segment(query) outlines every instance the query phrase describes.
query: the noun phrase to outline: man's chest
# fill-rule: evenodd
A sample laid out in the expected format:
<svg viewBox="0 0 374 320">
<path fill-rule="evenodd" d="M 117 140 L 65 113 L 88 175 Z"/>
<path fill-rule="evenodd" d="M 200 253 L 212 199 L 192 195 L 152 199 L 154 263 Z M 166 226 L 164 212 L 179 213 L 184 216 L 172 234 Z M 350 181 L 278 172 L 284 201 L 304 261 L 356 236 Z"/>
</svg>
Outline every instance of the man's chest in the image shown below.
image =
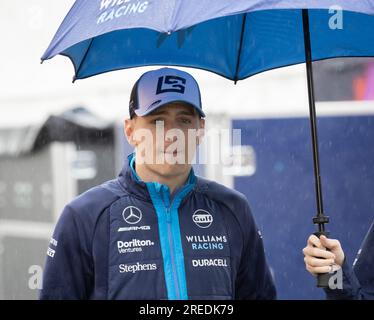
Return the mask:
<svg viewBox="0 0 374 320">
<path fill-rule="evenodd" d="M 231 298 L 243 245 L 240 230 L 229 213 L 214 202 L 194 201 L 189 201 L 179 208 L 156 207 L 152 204 L 135 199 L 130 200 L 127 198 L 119 200 L 109 208 L 108 231 L 108 294 L 110 299 L 167 299 L 171 291 L 178 297 L 186 291 L 189 297 L 204 298 Z"/>
</svg>

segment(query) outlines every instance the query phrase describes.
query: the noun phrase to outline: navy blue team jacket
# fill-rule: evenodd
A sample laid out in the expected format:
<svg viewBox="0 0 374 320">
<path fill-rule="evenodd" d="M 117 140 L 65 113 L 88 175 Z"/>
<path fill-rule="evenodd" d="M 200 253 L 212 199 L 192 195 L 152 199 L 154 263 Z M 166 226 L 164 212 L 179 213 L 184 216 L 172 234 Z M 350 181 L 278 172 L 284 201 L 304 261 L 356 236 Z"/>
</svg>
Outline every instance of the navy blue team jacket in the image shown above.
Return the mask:
<svg viewBox="0 0 374 320">
<path fill-rule="evenodd" d="M 40 299 L 263 299 L 273 299 L 277 296 L 274 284 L 265 259 L 263 243 L 246 199 L 241 193 L 195 175 L 192 168 L 187 182 L 170 196 L 169 187 L 158 182 L 142 182 L 134 170 L 134 154 L 130 154 L 126 164 L 117 178 L 91 189 L 79 196 L 65 207 L 56 227 L 48 249 L 43 278 L 43 288 L 40 293 Z"/>
<path fill-rule="evenodd" d="M 334 290 L 326 289 L 327 298 L 335 300 L 340 299 L 374 300 L 374 221 L 365 238 L 357 256 L 353 270 L 348 264 L 347 260 L 345 260 L 342 267 L 343 275 L 343 287 L 341 290 L 337 289 Z"/>
</svg>

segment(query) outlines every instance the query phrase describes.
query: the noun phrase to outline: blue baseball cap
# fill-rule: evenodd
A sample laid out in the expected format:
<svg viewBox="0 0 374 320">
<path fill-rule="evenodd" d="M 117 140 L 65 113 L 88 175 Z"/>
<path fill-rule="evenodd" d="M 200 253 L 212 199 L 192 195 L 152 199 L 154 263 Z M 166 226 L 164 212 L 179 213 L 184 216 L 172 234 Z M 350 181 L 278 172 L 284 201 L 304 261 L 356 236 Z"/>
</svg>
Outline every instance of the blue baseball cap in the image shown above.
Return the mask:
<svg viewBox="0 0 374 320">
<path fill-rule="evenodd" d="M 144 116 L 167 104 L 178 102 L 189 104 L 196 109 L 201 117 L 205 117 L 205 113 L 202 111 L 201 96 L 199 87 L 197 82 L 189 73 L 172 68 L 160 68 L 162 69 L 152 70 L 144 73 L 135 83 L 130 96 L 129 111 L 131 119 L 135 114 L 138 116 Z"/>
</svg>

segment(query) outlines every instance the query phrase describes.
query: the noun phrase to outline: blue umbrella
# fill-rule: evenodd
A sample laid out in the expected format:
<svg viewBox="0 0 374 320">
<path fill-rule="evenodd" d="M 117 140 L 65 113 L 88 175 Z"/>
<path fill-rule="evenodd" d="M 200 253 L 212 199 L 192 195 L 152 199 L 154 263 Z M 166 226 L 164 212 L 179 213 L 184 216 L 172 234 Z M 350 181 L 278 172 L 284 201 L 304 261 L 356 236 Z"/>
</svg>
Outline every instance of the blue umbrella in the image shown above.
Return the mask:
<svg viewBox="0 0 374 320">
<path fill-rule="evenodd" d="M 171 65 L 198 68 L 213 72 L 236 82 L 267 70 L 306 62 L 308 87 L 317 209 L 317 214 L 313 221 L 318 227 L 317 235 L 326 234 L 325 225 L 330 220 L 324 215 L 319 159 L 313 79 L 312 61 L 338 57 L 365 57 L 374 56 L 374 0 L 305 0 L 301 1 L 281 0 L 184 0 L 146 0 L 77 0 L 65 18 L 44 55 L 42 61 L 49 59 L 59 54 L 69 57 L 74 65 L 75 71 L 74 81 L 102 73 L 120 69 L 152 65 Z M 326 285 L 327 277 L 319 279 L 319 285 Z"/>
<path fill-rule="evenodd" d="M 214 1 L 204 0 L 175 1 L 169 0 L 77 0 L 62 23 L 50 45 L 41 60 L 49 59 L 58 54 L 68 56 L 73 62 L 75 69 L 75 79 L 82 79 L 101 73 L 126 68 L 151 65 L 171 65 L 192 67 L 208 70 L 235 81 L 244 79 L 257 73 L 274 68 L 305 62 L 304 39 L 302 8 L 309 8 L 310 34 L 313 47 L 313 60 L 317 60 L 341 56 L 372 56 L 374 51 L 372 44 L 374 39 L 373 26 L 373 18 L 366 14 L 374 14 L 374 0 L 308 0 L 302 1 L 286 0 L 218 0 Z M 329 20 L 331 16 L 327 9 L 337 4 L 345 10 L 343 29 L 334 29 Z"/>
</svg>

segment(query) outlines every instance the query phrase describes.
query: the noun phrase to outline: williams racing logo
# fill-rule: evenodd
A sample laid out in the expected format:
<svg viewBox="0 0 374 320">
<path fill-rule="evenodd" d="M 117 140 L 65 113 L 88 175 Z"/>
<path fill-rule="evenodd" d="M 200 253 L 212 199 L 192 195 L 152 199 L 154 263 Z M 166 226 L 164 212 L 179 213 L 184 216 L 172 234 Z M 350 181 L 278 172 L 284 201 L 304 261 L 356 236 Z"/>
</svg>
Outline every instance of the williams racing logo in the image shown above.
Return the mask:
<svg viewBox="0 0 374 320">
<path fill-rule="evenodd" d="M 191 244 L 191 248 L 194 250 L 223 250 L 224 248 L 224 244 L 226 244 L 227 240 L 226 236 L 222 235 L 217 236 L 209 235 L 191 235 L 193 236 L 186 235 L 186 239 L 189 244 Z"/>
<path fill-rule="evenodd" d="M 209 228 L 213 221 L 213 217 L 208 211 L 201 209 L 199 209 L 195 211 L 192 216 L 192 219 L 197 226 L 201 228 Z"/>
</svg>

